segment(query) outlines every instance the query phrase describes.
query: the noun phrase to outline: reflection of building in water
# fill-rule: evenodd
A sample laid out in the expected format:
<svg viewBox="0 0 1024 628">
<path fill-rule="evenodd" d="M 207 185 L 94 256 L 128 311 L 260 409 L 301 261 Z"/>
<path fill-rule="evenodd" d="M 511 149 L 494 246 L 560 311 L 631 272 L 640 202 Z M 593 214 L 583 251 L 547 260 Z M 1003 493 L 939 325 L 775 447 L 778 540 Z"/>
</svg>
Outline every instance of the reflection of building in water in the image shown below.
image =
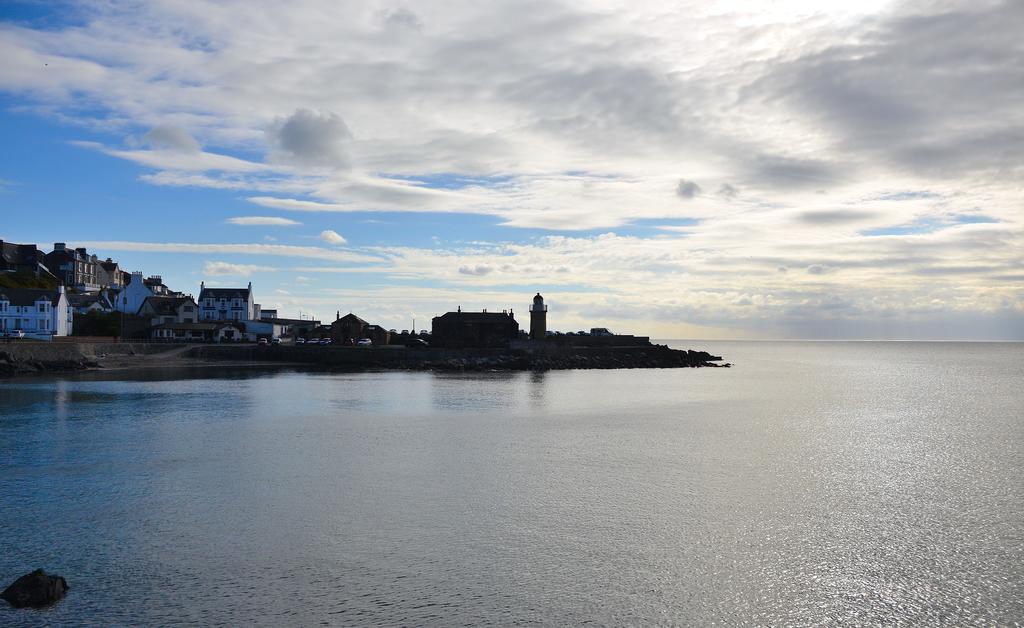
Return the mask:
<svg viewBox="0 0 1024 628">
<path fill-rule="evenodd" d="M 533 340 L 541 340 L 545 339 L 547 330 L 546 323 L 547 306 L 544 304 L 544 300 L 539 291 L 533 299 L 533 303 L 530 309 L 530 338 Z"/>
</svg>

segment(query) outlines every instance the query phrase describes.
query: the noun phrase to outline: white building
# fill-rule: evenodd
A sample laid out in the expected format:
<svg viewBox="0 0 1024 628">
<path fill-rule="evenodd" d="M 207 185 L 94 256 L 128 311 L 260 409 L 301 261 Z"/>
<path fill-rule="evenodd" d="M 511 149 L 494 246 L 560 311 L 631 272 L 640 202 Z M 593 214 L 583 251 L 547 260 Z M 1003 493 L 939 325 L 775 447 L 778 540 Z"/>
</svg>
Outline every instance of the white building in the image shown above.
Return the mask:
<svg viewBox="0 0 1024 628">
<path fill-rule="evenodd" d="M 49 340 L 54 336 L 67 336 L 71 334 L 73 322 L 73 310 L 69 303 L 63 286 L 53 289 L 0 288 L 0 333 L 16 330 L 22 330 L 26 337 L 42 340 Z"/>
<path fill-rule="evenodd" d="M 200 310 L 200 322 L 221 321 L 234 321 L 243 323 L 260 320 L 259 306 L 254 300 L 251 281 L 246 288 L 206 288 L 203 281 L 198 302 Z"/>
<path fill-rule="evenodd" d="M 115 306 L 118 311 L 129 314 L 135 314 L 145 301 L 149 297 L 155 296 L 152 290 L 146 284 L 142 272 L 133 272 L 129 283 L 117 294 L 116 299 Z"/>
</svg>

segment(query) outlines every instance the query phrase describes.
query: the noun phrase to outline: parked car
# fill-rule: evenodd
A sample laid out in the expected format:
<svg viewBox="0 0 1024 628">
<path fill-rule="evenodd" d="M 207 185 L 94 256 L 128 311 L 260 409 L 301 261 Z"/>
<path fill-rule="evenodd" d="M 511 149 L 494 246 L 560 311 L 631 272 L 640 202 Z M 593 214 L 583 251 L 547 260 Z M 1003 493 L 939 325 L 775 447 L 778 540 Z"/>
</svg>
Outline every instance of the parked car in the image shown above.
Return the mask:
<svg viewBox="0 0 1024 628">
<path fill-rule="evenodd" d="M 405 346 L 409 348 L 425 348 L 429 347 L 429 343 L 424 340 L 420 338 L 412 338 L 407 342 Z"/>
<path fill-rule="evenodd" d="M 258 345 L 267 346 L 269 343 L 267 338 L 260 338 L 258 341 Z"/>
<path fill-rule="evenodd" d="M 25 333 L 23 330 L 15 329 L 13 330 L 7 330 L 3 335 L 8 338 L 25 338 Z"/>
<path fill-rule="evenodd" d="M 295 343 L 295 344 L 299 345 L 306 344 L 306 339 L 302 337 L 296 338 Z"/>
<path fill-rule="evenodd" d="M 322 338 L 318 341 L 320 345 L 328 345 L 332 344 L 332 339 L 328 338 Z"/>
<path fill-rule="evenodd" d="M 280 345 L 282 341 L 281 340 L 280 338 L 274 338 L 271 340 L 271 344 L 276 345 Z"/>
<path fill-rule="evenodd" d="M 357 341 L 357 346 L 372 346 L 372 340 L 369 338 L 362 338 Z"/>
<path fill-rule="evenodd" d="M 593 328 L 589 331 L 591 336 L 598 336 L 605 337 L 615 335 L 611 331 L 606 328 Z"/>
</svg>

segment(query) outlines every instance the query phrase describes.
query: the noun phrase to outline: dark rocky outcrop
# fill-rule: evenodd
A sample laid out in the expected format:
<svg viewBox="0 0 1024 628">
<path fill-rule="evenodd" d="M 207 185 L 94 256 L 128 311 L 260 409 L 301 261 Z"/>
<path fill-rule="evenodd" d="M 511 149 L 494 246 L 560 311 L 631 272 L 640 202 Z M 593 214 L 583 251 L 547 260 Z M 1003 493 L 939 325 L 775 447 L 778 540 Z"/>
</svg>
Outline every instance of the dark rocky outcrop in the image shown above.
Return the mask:
<svg viewBox="0 0 1024 628">
<path fill-rule="evenodd" d="M 41 568 L 22 576 L 0 593 L 0 597 L 16 608 L 37 608 L 47 606 L 56 602 L 63 598 L 68 588 L 67 584 L 64 578 L 60 576 L 47 574 Z"/>
<path fill-rule="evenodd" d="M 588 352 L 538 353 L 516 352 L 489 357 L 450 358 L 438 361 L 424 360 L 405 365 L 411 370 L 464 371 L 499 370 L 529 370 L 534 371 L 580 369 L 686 368 L 701 367 L 729 367 L 731 364 L 717 364 L 723 359 L 703 351 L 676 350 L 663 346 L 654 345 L 640 349 Z"/>
<path fill-rule="evenodd" d="M 98 366 L 95 360 L 91 360 L 84 357 L 75 356 L 41 359 L 36 359 L 30 356 L 23 356 L 5 351 L 0 351 L 0 376 L 7 375 L 16 375 L 52 372 L 65 372 L 76 371 Z"/>
<path fill-rule="evenodd" d="M 653 344 L 625 347 L 565 347 L 552 344 L 535 349 L 446 349 L 442 348 L 408 349 L 403 347 L 367 348 L 328 346 L 291 346 L 257 347 L 253 345 L 203 345 L 192 348 L 186 356 L 194 359 L 207 361 L 226 360 L 249 362 L 304 364 L 349 372 L 391 370 L 424 371 L 535 371 L 585 369 L 728 367 L 732 365 L 720 363 L 722 358 L 704 351 L 680 350 Z"/>
</svg>

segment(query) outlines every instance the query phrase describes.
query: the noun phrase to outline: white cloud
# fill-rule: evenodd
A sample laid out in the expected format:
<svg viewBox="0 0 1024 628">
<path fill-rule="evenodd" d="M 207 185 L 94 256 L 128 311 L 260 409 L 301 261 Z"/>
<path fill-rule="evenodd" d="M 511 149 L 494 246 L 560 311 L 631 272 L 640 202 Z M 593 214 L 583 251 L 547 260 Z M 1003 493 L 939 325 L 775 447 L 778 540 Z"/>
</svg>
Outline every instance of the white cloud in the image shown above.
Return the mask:
<svg viewBox="0 0 1024 628">
<path fill-rule="evenodd" d="M 343 245 L 347 243 L 346 239 L 335 231 L 331 230 L 324 230 L 319 234 L 319 238 L 326 243 L 334 245 Z"/>
<path fill-rule="evenodd" d="M 189 254 L 228 254 L 307 258 L 350 263 L 380 263 L 386 259 L 383 255 L 334 250 L 316 247 L 260 243 L 246 244 L 212 244 L 167 242 L 163 243 L 123 241 L 81 241 L 76 246 L 85 246 L 91 249 L 110 251 L 136 251 Z"/>
<path fill-rule="evenodd" d="M 258 272 L 273 272 L 277 270 L 276 268 L 257 265 L 238 264 L 219 261 L 209 261 L 204 264 L 203 273 L 206 276 L 240 276 L 247 277 Z"/>
<path fill-rule="evenodd" d="M 71 141 L 74 146 L 96 150 L 105 154 L 124 159 L 146 166 L 165 170 L 186 171 L 259 172 L 273 170 L 269 165 L 244 160 L 226 155 L 207 152 L 192 152 L 177 150 L 122 150 L 112 149 L 98 143 L 89 141 Z"/>
<path fill-rule="evenodd" d="M 186 130 L 179 127 L 168 125 L 160 125 L 152 129 L 142 137 L 143 143 L 158 149 L 166 149 L 179 151 L 187 153 L 198 153 L 202 150 L 200 145 Z"/>
<path fill-rule="evenodd" d="M 303 224 L 297 221 L 281 217 L 261 216 L 240 216 L 229 218 L 226 222 L 230 224 L 245 226 L 295 226 Z"/>
</svg>

